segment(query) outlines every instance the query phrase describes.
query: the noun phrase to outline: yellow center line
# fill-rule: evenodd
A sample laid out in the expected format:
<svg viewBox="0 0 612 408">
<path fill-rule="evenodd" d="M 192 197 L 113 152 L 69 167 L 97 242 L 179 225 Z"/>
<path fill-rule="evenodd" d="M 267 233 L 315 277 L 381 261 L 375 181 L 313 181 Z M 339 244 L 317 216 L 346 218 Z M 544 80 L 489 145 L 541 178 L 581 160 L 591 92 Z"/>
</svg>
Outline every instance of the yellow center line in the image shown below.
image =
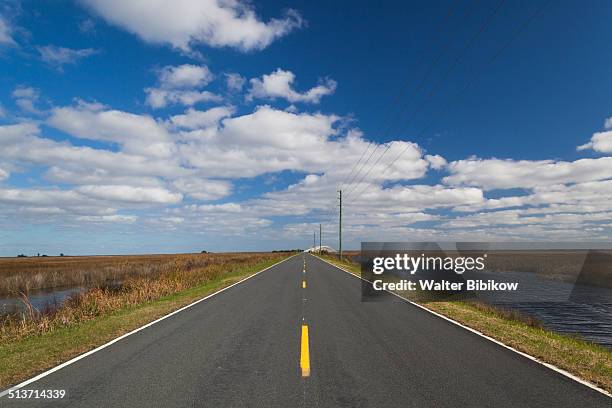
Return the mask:
<svg viewBox="0 0 612 408">
<path fill-rule="evenodd" d="M 302 377 L 310 377 L 310 365 L 309 350 L 308 327 L 307 325 L 302 325 L 301 344 L 301 351 L 300 364 L 302 375 Z"/>
<path fill-rule="evenodd" d="M 302 282 L 302 288 L 304 288 L 305 290 L 306 286 L 306 282 L 304 279 Z"/>
</svg>

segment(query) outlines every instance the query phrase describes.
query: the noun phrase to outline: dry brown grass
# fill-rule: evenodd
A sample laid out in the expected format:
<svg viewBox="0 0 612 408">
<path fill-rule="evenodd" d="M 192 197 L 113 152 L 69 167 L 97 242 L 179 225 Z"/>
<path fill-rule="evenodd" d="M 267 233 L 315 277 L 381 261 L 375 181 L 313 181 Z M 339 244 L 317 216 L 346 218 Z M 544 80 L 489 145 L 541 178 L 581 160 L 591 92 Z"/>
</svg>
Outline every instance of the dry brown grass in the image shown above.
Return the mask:
<svg viewBox="0 0 612 408">
<path fill-rule="evenodd" d="M 178 269 L 189 270 L 223 262 L 230 256 L 237 261 L 256 254 L 196 254 L 105 256 L 55 257 L 0 258 L 0 294 L 9 294 L 28 293 L 33 290 L 49 289 L 61 287 L 105 287 L 128 278 L 143 277 L 151 278 Z"/>
<path fill-rule="evenodd" d="M 243 268 L 269 261 L 281 259 L 287 255 L 268 253 L 233 253 L 229 254 L 204 254 L 98 257 L 85 257 L 65 259 L 42 260 L 37 266 L 38 259 L 29 260 L 19 266 L 23 269 L 19 272 L 18 263 L 6 262 L 11 265 L 10 276 L 17 277 L 12 281 L 27 286 L 31 289 L 36 285 L 47 285 L 51 282 L 61 281 L 63 287 L 69 282 L 80 285 L 91 285 L 92 289 L 71 298 L 55 310 L 49 309 L 42 313 L 29 313 L 3 316 L 0 326 L 0 342 L 46 333 L 58 327 L 62 327 L 81 322 L 116 311 L 124 307 L 142 304 L 216 279 Z M 105 286 L 106 282 L 122 281 L 121 286 Z M 31 273 L 32 268 L 37 268 L 35 274 Z M 27 297 L 23 300 L 27 304 Z M 46 274 L 51 276 L 48 280 Z"/>
<path fill-rule="evenodd" d="M 543 325 L 541 321 L 531 316 L 522 313 L 513 309 L 509 309 L 485 303 L 481 301 L 466 301 L 465 303 L 472 308 L 488 315 L 492 315 L 506 320 L 520 322 L 530 327 L 541 329 L 543 329 Z"/>
</svg>

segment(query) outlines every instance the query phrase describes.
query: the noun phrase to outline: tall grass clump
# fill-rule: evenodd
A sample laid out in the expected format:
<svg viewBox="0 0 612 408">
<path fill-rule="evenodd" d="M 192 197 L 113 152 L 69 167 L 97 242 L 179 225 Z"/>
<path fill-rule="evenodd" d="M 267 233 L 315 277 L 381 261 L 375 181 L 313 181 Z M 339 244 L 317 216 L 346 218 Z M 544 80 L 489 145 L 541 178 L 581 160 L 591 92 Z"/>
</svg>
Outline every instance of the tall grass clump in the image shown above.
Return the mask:
<svg viewBox="0 0 612 408">
<path fill-rule="evenodd" d="M 210 264 L 222 263 L 224 258 L 241 254 L 182 254 L 180 255 L 155 255 L 109 256 L 58 257 L 0 258 L 0 295 L 16 295 L 21 292 L 27 293 L 38 290 L 49 290 L 62 287 L 105 287 L 132 277 L 142 277 L 151 278 L 177 270 L 187 270 L 206 267 Z M 255 254 L 242 254 L 242 256 L 250 256 Z M 237 257 L 236 262 L 242 262 Z"/>
</svg>

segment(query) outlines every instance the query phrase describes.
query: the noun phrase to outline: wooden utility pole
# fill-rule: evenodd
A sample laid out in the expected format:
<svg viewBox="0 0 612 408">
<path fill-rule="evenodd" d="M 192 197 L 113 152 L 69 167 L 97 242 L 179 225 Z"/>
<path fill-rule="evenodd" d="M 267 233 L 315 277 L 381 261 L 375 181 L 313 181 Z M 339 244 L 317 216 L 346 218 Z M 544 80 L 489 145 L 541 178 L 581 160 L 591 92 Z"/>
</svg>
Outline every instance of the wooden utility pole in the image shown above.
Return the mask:
<svg viewBox="0 0 612 408">
<path fill-rule="evenodd" d="M 339 195 L 338 197 L 339 201 L 339 258 L 341 262 L 342 260 L 342 190 L 338 190 Z"/>
</svg>

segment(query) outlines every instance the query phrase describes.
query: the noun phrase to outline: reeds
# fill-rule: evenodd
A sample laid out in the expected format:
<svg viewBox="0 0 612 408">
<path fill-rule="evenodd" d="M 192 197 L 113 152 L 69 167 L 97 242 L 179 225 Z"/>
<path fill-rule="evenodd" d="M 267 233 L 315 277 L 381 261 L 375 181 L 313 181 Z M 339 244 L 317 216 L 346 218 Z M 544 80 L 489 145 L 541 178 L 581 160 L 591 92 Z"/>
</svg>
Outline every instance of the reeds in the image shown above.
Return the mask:
<svg viewBox="0 0 612 408">
<path fill-rule="evenodd" d="M 154 255 L 118 256 L 58 257 L 0 258 L 0 294 L 16 294 L 20 292 L 29 293 L 34 290 L 46 290 L 61 287 L 103 287 L 111 285 L 115 282 L 120 282 L 129 277 L 144 277 L 151 278 L 177 269 L 186 270 L 203 267 L 225 261 L 229 257 L 239 263 L 244 256 L 250 257 L 255 254 L 183 254 L 179 255 Z"/>
</svg>

